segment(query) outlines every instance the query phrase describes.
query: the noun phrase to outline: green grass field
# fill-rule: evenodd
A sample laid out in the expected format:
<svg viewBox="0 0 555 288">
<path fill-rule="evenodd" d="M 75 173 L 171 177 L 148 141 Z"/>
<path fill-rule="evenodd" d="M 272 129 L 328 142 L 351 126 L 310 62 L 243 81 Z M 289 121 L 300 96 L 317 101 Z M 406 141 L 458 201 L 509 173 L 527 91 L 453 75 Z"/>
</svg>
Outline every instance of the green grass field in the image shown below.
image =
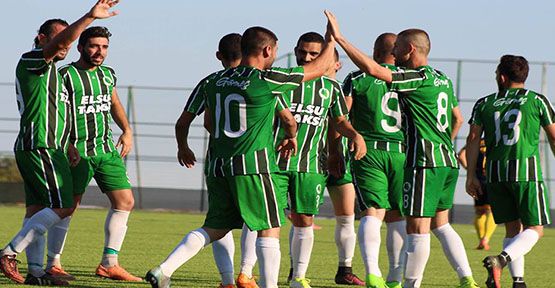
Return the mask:
<svg viewBox="0 0 555 288">
<path fill-rule="evenodd" d="M 182 238 L 185 233 L 203 224 L 204 215 L 149 211 L 135 211 L 131 216 L 126 240 L 120 254 L 120 263 L 131 272 L 142 277 L 151 268 L 159 264 Z M 77 212 L 73 219 L 64 253 L 62 259 L 65 269 L 77 276 L 77 280 L 72 282 L 72 287 L 151 287 L 145 283 L 116 282 L 99 278 L 94 275 L 94 271 L 100 260 L 103 243 L 103 227 L 106 210 L 81 209 Z M 315 244 L 307 277 L 312 279 L 312 287 L 339 287 L 333 283 L 337 260 L 334 238 L 334 219 L 316 219 L 317 223 L 324 229 L 315 231 Z M 545 235 L 526 259 L 526 280 L 529 287 L 555 287 L 555 283 L 550 277 L 555 275 L 555 231 L 547 229 Z M 219 276 L 213 260 L 211 248 L 208 247 L 178 270 L 172 278 L 173 287 L 218 287 Z M 457 277 L 444 256 L 438 241 L 432 236 L 432 253 L 425 273 L 423 287 L 455 287 L 458 283 Z M 473 249 L 477 243 L 474 228 L 470 225 L 455 225 L 456 229 L 464 240 L 471 265 L 476 279 L 482 285 L 486 275 L 480 261 L 490 253 L 495 253 L 500 250 L 504 229 L 498 229 L 491 242 L 492 252 L 477 251 Z M 5 245 L 20 227 L 24 211 L 24 207 L 0 206 L 0 244 Z M 280 286 L 287 287 L 285 280 L 289 267 L 286 231 L 282 231 L 282 261 L 280 277 Z M 365 276 L 357 245 L 353 270 L 360 276 Z M 382 271 L 387 272 L 387 258 L 383 241 L 380 260 Z M 236 252 L 235 263 L 238 270 L 240 251 L 238 239 L 240 232 L 236 231 L 234 235 L 236 240 Z M 5 278 L 0 276 L 0 287 L 24 287 L 20 285 L 14 285 Z M 511 287 L 509 273 L 504 273 L 504 287 Z M 23 274 L 26 269 L 26 259 L 22 254 L 19 258 L 22 262 L 20 266 Z M 284 228 L 289 230 L 289 225 Z"/>
</svg>

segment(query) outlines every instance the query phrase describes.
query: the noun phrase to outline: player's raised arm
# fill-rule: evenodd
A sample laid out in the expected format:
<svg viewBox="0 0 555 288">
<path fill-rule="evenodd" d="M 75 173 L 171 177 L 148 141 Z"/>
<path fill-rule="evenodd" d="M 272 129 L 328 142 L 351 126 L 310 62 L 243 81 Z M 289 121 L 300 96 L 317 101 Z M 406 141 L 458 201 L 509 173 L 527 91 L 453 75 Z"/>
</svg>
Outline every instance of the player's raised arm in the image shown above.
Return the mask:
<svg viewBox="0 0 555 288">
<path fill-rule="evenodd" d="M 120 0 L 99 0 L 86 14 L 58 34 L 43 47 L 43 54 L 46 61 L 50 62 L 61 50 L 69 48 L 72 42 L 74 42 L 85 29 L 89 25 L 96 19 L 105 19 L 117 15 L 119 11 L 111 11 L 111 8 L 117 4 Z"/>
<path fill-rule="evenodd" d="M 311 80 L 322 76 L 326 74 L 329 70 L 335 66 L 335 41 L 332 37 L 328 37 L 330 33 L 326 33 L 326 41 L 320 54 L 317 58 L 304 65 L 303 64 L 304 72 L 303 82 Z"/>
<path fill-rule="evenodd" d="M 328 20 L 328 29 L 335 40 L 343 49 L 356 66 L 363 71 L 371 75 L 388 83 L 392 81 L 392 74 L 391 70 L 382 66 L 353 45 L 341 34 L 337 20 L 334 14 L 326 10 L 324 12 Z"/>
</svg>

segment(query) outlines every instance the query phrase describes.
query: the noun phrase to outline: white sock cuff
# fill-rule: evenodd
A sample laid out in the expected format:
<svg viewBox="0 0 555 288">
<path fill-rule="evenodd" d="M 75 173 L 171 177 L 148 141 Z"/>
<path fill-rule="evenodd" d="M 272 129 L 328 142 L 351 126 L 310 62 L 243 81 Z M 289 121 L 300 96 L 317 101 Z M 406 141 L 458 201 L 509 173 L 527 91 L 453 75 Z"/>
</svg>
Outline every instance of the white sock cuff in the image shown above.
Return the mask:
<svg viewBox="0 0 555 288">
<path fill-rule="evenodd" d="M 361 221 L 369 222 L 370 224 L 377 225 L 381 227 L 383 221 L 378 218 L 374 216 L 365 216 L 361 218 Z"/>
<path fill-rule="evenodd" d="M 47 223 L 49 227 L 61 221 L 61 218 L 50 208 L 45 208 L 41 210 L 34 215 L 33 216 L 38 215 L 36 216 L 40 215 L 40 218 L 47 220 L 48 223 Z"/>
<path fill-rule="evenodd" d="M 448 223 L 447 223 L 443 225 L 434 229 L 432 229 L 432 231 L 436 236 L 454 231 L 454 230 L 450 224 Z"/>
<path fill-rule="evenodd" d="M 298 235 L 300 236 L 309 237 L 313 237 L 314 235 L 314 233 L 313 226 L 309 226 L 307 227 L 294 227 L 294 233 L 300 234 Z"/>
<path fill-rule="evenodd" d="M 203 241 L 203 247 L 205 247 L 211 243 L 211 241 L 210 237 L 207 232 L 203 229 L 202 228 L 198 228 L 198 229 L 191 231 L 190 234 L 193 235 L 198 238 L 202 243 Z"/>
<path fill-rule="evenodd" d="M 390 222 L 386 222 L 386 226 L 387 226 L 389 230 L 389 228 L 394 229 L 405 229 L 406 227 L 406 221 L 404 220 L 399 220 L 401 221 Z"/>
<path fill-rule="evenodd" d="M 262 248 L 278 248 L 280 247 L 279 240 L 278 238 L 270 237 L 258 237 L 256 240 L 257 247 L 258 246 Z"/>
<path fill-rule="evenodd" d="M 355 215 L 353 214 L 354 215 L 350 215 L 336 216 L 336 223 L 342 225 L 350 225 L 354 224 L 355 219 Z"/>
</svg>

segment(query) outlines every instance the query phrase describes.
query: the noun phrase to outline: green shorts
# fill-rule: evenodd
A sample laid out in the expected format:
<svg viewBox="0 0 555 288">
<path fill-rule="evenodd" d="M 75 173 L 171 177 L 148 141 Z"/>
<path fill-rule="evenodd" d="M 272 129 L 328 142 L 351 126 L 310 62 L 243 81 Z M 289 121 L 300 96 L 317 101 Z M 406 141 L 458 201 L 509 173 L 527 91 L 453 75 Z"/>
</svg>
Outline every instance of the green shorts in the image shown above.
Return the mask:
<svg viewBox="0 0 555 288">
<path fill-rule="evenodd" d="M 494 217 L 496 223 L 504 223 L 514 221 L 520 219 L 523 224 L 528 226 L 547 225 L 551 223 L 550 218 L 550 207 L 548 193 L 543 182 L 529 181 L 531 182 L 507 182 L 487 183 L 486 186 L 490 203 Z"/>
<path fill-rule="evenodd" d="M 345 170 L 343 175 L 339 178 L 337 178 L 331 175 L 328 175 L 327 182 L 327 186 L 339 186 L 353 183 L 353 177 L 351 171 L 351 158 L 349 154 L 346 154 L 344 158 L 344 164 Z"/>
<path fill-rule="evenodd" d="M 71 175 L 70 166 L 65 152 L 60 149 L 55 149 L 39 148 L 35 150 L 25 151 L 15 151 L 16 162 L 19 170 L 24 181 L 24 185 L 26 198 L 26 205 L 40 205 L 52 208 L 71 208 L 73 205 L 73 183 Z"/>
<path fill-rule="evenodd" d="M 131 189 L 130 181 L 126 169 L 125 165 L 118 151 L 113 151 L 113 152 L 92 156 L 81 156 L 81 159 L 77 166 L 71 168 L 71 172 L 73 179 L 74 194 L 80 195 L 84 193 L 86 188 L 93 177 L 101 190 L 104 193 L 117 190 Z"/>
<path fill-rule="evenodd" d="M 449 167 L 423 168 L 425 167 L 406 167 L 404 173 L 403 196 L 403 215 L 419 217 L 434 217 L 437 210 L 451 209 L 453 203 L 453 199 L 459 172 L 457 168 Z"/>
<path fill-rule="evenodd" d="M 274 174 L 255 174 L 251 175 L 247 175 L 216 177 L 210 176 L 206 178 L 209 206 L 205 221 L 204 226 L 215 229 L 240 229 L 244 223 L 253 231 L 259 231 L 279 227 L 285 222 L 285 216 L 284 211 L 286 200 L 286 192 L 277 190 L 274 180 Z"/>
<path fill-rule="evenodd" d="M 317 173 L 293 172 L 287 172 L 284 171 L 275 173 L 276 184 L 280 190 L 288 191 L 288 193 L 290 204 L 289 208 L 294 212 L 300 214 L 304 214 L 315 215 L 319 214 L 319 208 L 322 203 L 323 205 L 323 195 L 326 183 L 326 175 Z"/>
<path fill-rule="evenodd" d="M 369 149 L 364 157 L 358 161 L 353 161 L 353 169 L 355 189 L 361 210 L 365 210 L 371 207 L 392 210 L 400 210 L 402 198 L 403 176 L 405 160 L 405 154 L 398 152 L 390 152 L 382 150 L 373 149 Z"/>
</svg>

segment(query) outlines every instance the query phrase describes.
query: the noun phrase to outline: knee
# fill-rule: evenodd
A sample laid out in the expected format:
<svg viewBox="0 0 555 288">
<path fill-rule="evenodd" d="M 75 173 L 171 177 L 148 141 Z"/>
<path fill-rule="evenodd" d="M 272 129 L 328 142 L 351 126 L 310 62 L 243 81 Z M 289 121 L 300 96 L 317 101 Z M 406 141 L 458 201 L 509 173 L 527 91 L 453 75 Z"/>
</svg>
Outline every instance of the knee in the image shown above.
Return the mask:
<svg viewBox="0 0 555 288">
<path fill-rule="evenodd" d="M 57 209 L 54 210 L 57 215 L 62 219 L 72 215 L 75 210 L 75 208 L 73 207 L 69 208 L 65 208 Z"/>
<path fill-rule="evenodd" d="M 292 213 L 292 221 L 295 227 L 309 227 L 313 225 L 313 215 L 303 214 Z"/>
<path fill-rule="evenodd" d="M 127 211 L 131 211 L 134 207 L 135 202 L 132 194 L 129 194 L 124 197 L 120 197 L 115 199 L 114 203 L 112 203 L 113 208 L 115 209 Z"/>
</svg>

